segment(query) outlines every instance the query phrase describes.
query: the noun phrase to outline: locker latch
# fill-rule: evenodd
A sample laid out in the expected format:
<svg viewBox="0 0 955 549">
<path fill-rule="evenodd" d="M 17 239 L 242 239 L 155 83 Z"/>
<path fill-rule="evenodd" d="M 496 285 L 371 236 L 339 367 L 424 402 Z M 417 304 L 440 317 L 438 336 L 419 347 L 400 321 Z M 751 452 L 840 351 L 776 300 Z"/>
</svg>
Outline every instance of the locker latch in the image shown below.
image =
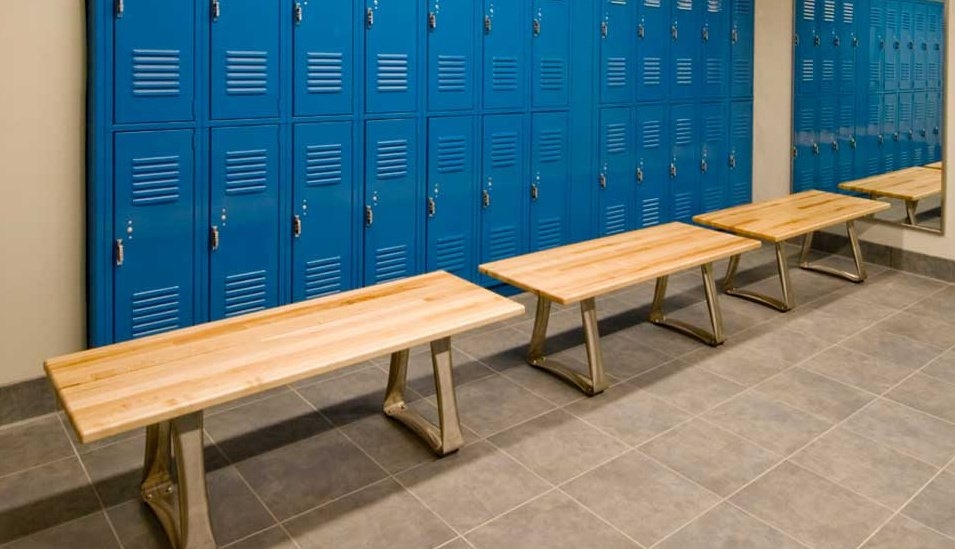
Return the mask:
<svg viewBox="0 0 955 549">
<path fill-rule="evenodd" d="M 123 16 L 125 9 L 124 0 L 115 0 L 114 7 L 114 13 L 117 18 L 121 18 Z"/>
<path fill-rule="evenodd" d="M 532 200 L 534 201 L 538 200 L 539 196 L 539 188 L 537 184 L 536 183 L 532 183 L 530 189 L 530 195 Z"/>
<path fill-rule="evenodd" d="M 736 155 L 732 153 L 729 155 L 728 164 L 730 169 L 735 169 L 737 164 Z M 795 147 L 793 150 L 795 151 Z"/>
<path fill-rule="evenodd" d="M 532 27 L 534 36 L 539 36 L 541 33 L 541 23 L 539 19 L 534 19 L 533 22 Z"/>
<path fill-rule="evenodd" d="M 484 208 L 488 208 L 491 204 L 491 197 L 489 192 L 487 189 L 483 189 L 485 190 L 482 190 L 482 207 Z"/>
<path fill-rule="evenodd" d="M 927 51 L 928 49 L 928 44 L 926 43 L 922 43 L 921 46 L 921 48 L 923 51 Z"/>
<path fill-rule="evenodd" d="M 914 50 L 914 42 L 910 41 L 908 43 L 908 49 L 910 50 Z"/>
<path fill-rule="evenodd" d="M 218 20 L 221 14 L 220 0 L 211 0 L 211 13 L 213 21 Z"/>
<path fill-rule="evenodd" d="M 293 238 L 299 238 L 302 233 L 302 221 L 301 216 L 297 214 L 293 216 L 293 221 L 292 225 L 293 231 Z"/>
<path fill-rule="evenodd" d="M 638 166 L 636 170 L 636 179 L 638 183 L 642 183 L 644 180 L 644 171 L 642 166 Z"/>
<path fill-rule="evenodd" d="M 678 40 L 678 29 L 677 24 L 674 23 L 671 27 L 671 36 L 673 40 Z"/>
<path fill-rule="evenodd" d="M 212 251 L 218 250 L 220 243 L 220 236 L 218 226 L 213 225 L 210 229 L 210 246 Z"/>
<path fill-rule="evenodd" d="M 833 37 L 833 44 L 835 47 L 839 47 L 841 44 L 841 40 L 839 36 L 838 35 Z"/>
<path fill-rule="evenodd" d="M 814 155 L 818 155 L 820 152 L 820 148 L 818 144 L 819 143 L 813 143 L 811 147 L 812 151 Z"/>
<path fill-rule="evenodd" d="M 701 160 L 700 167 L 701 173 L 705 173 L 704 174 L 708 172 L 708 163 L 706 159 L 705 158 Z"/>
<path fill-rule="evenodd" d="M 601 36 L 602 38 L 606 38 L 608 37 L 609 29 L 609 23 L 605 20 L 601 22 Z"/>
<path fill-rule="evenodd" d="M 850 146 L 853 150 L 857 149 L 857 141 L 855 137 L 854 136 L 849 139 Z"/>
<path fill-rule="evenodd" d="M 923 127 L 920 131 L 920 136 L 922 137 L 926 137 L 927 135 L 927 130 L 924 128 Z"/>
<path fill-rule="evenodd" d="M 880 49 L 885 49 L 885 42 L 884 38 L 883 38 L 879 40 L 879 45 Z"/>
<path fill-rule="evenodd" d="M 428 17 L 428 26 L 431 30 L 436 29 L 437 25 L 437 17 L 435 12 L 429 12 Z"/>
<path fill-rule="evenodd" d="M 296 2 L 293 9 L 293 13 L 294 23 L 298 24 L 302 23 L 303 19 L 303 8 L 301 2 Z"/>
<path fill-rule="evenodd" d="M 898 50 L 901 46 L 900 41 L 896 40 L 893 44 L 894 49 Z"/>
<path fill-rule="evenodd" d="M 831 147 L 833 151 L 837 152 L 840 150 L 840 146 L 837 140 L 833 140 L 831 144 Z"/>
<path fill-rule="evenodd" d="M 817 33 L 813 38 L 813 42 L 814 46 L 818 46 L 817 47 L 821 45 L 821 38 Z"/>
<path fill-rule="evenodd" d="M 124 262 L 124 246 L 123 239 L 118 239 L 115 241 L 114 252 L 115 266 L 122 266 Z"/>
<path fill-rule="evenodd" d="M 492 20 L 490 16 L 486 15 L 484 18 L 484 30 L 486 34 L 490 34 L 492 31 Z"/>
<path fill-rule="evenodd" d="M 877 141 L 880 146 L 884 144 L 885 138 L 884 140 L 884 135 L 880 134 L 878 137 Z"/>
<path fill-rule="evenodd" d="M 709 40 L 709 27 L 705 25 L 702 29 L 701 33 L 702 41 L 704 42 L 708 42 Z"/>
<path fill-rule="evenodd" d="M 798 46 L 800 43 L 800 38 L 798 34 L 795 34 L 793 40 L 794 46 Z"/>
<path fill-rule="evenodd" d="M 853 48 L 857 48 L 859 46 L 860 42 L 858 36 L 853 36 L 852 41 L 852 46 Z"/>
<path fill-rule="evenodd" d="M 436 200 L 432 197 L 428 197 L 427 202 L 427 214 L 429 218 L 434 217 L 436 213 Z"/>
<path fill-rule="evenodd" d="M 605 173 L 601 173 L 599 176 L 599 182 L 600 188 L 605 189 L 607 188 L 607 177 Z"/>
<path fill-rule="evenodd" d="M 366 9 L 366 13 L 365 18 L 366 26 L 369 28 L 373 27 L 374 23 L 374 9 L 370 7 Z"/>
<path fill-rule="evenodd" d="M 642 21 L 637 27 L 637 31 L 638 37 L 642 39 L 645 38 L 645 25 Z"/>
<path fill-rule="evenodd" d="M 374 222 L 374 215 L 372 206 L 366 204 L 365 209 L 365 223 L 366 227 L 371 227 Z"/>
<path fill-rule="evenodd" d="M 677 175 L 677 167 L 675 162 L 671 162 L 670 165 L 669 169 L 670 177 L 674 179 Z"/>
<path fill-rule="evenodd" d="M 935 135 L 939 135 L 940 131 L 940 129 L 939 127 L 935 127 L 933 130 L 933 134 Z"/>
<path fill-rule="evenodd" d="M 899 140 L 900 142 L 900 134 L 897 130 L 895 133 L 894 131 L 893 137 L 894 141 L 898 142 Z"/>
<path fill-rule="evenodd" d="M 908 132 L 908 137 L 910 140 L 914 139 L 914 131 L 913 129 L 909 129 Z"/>
<path fill-rule="evenodd" d="M 731 42 L 732 44 L 736 44 L 738 42 L 739 38 L 739 34 L 738 29 L 734 27 L 731 31 Z M 796 38 L 797 44 L 798 42 L 798 35 Z"/>
</svg>

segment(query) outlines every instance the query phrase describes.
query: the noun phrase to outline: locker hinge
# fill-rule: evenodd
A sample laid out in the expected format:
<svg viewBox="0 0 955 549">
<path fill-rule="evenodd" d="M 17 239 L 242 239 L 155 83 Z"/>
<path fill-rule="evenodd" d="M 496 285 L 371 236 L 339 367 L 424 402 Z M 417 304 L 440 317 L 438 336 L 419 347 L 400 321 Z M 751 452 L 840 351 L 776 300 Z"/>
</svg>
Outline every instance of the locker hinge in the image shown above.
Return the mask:
<svg viewBox="0 0 955 549">
<path fill-rule="evenodd" d="M 730 169 L 735 169 L 737 164 L 736 155 L 732 153 L 729 155 L 728 164 Z M 795 152 L 795 148 L 793 148 L 794 153 Z"/>
<path fill-rule="evenodd" d="M 212 251 L 218 250 L 220 243 L 220 236 L 218 226 L 213 225 L 210 229 L 210 246 Z"/>
<path fill-rule="evenodd" d="M 432 197 L 428 197 L 427 202 L 427 214 L 430 219 L 436 215 L 436 200 Z"/>
<path fill-rule="evenodd" d="M 609 23 L 605 20 L 601 22 L 601 28 L 600 30 L 602 39 L 603 38 L 607 38 L 609 33 Z"/>
<path fill-rule="evenodd" d="M 638 26 L 637 29 L 637 33 L 639 38 L 641 39 L 645 38 L 645 34 L 646 30 L 645 25 L 642 21 Z"/>
<path fill-rule="evenodd" d="M 484 32 L 489 35 L 492 31 L 492 27 L 493 25 L 491 17 L 489 15 L 485 15 L 484 20 L 483 27 L 484 25 Z"/>
<path fill-rule="evenodd" d="M 373 8 L 370 7 L 366 9 L 365 21 L 367 28 L 372 28 L 375 21 Z"/>
<path fill-rule="evenodd" d="M 532 200 L 533 201 L 534 201 L 538 200 L 539 196 L 539 188 L 537 184 L 536 183 L 532 183 L 530 187 L 530 196 Z"/>
<path fill-rule="evenodd" d="M 677 176 L 677 167 L 675 162 L 671 162 L 669 169 L 670 177 L 672 178 L 676 178 Z"/>
<path fill-rule="evenodd" d="M 211 0 L 211 12 L 212 20 L 215 21 L 219 19 L 221 12 L 220 0 Z"/>
<path fill-rule="evenodd" d="M 532 28 L 533 34 L 535 37 L 540 35 L 541 31 L 541 23 L 539 19 L 534 19 L 532 24 Z"/>
<path fill-rule="evenodd" d="M 437 25 L 437 16 L 435 12 L 429 12 L 428 17 L 428 27 L 433 30 L 436 29 Z"/>
<path fill-rule="evenodd" d="M 709 30 L 708 26 L 704 26 L 701 31 L 701 37 L 703 42 L 708 42 L 709 40 Z"/>
<path fill-rule="evenodd" d="M 294 238 L 299 238 L 302 233 L 302 221 L 301 216 L 297 214 L 293 216 L 292 230 Z"/>
<path fill-rule="evenodd" d="M 491 199 L 489 191 L 487 189 L 483 189 L 485 190 L 482 190 L 482 208 L 486 208 L 490 207 L 491 203 Z"/>
<path fill-rule="evenodd" d="M 601 173 L 599 176 L 599 184 L 600 188 L 605 189 L 607 188 L 607 177 L 605 173 Z"/>
<path fill-rule="evenodd" d="M 124 14 L 125 8 L 124 0 L 115 0 L 114 5 L 114 13 L 117 18 L 121 18 Z"/>
<path fill-rule="evenodd" d="M 738 30 L 735 26 L 731 31 L 731 36 L 730 36 L 732 44 L 736 44 L 738 42 L 739 38 L 739 34 Z M 798 43 L 798 37 L 797 35 L 796 40 Z"/>
<path fill-rule="evenodd" d="M 641 184 L 644 180 L 644 171 L 642 166 L 636 168 L 636 181 Z"/>
<path fill-rule="evenodd" d="M 123 239 L 116 239 L 114 247 L 114 260 L 116 266 L 122 266 L 124 262 L 124 246 Z"/>
<path fill-rule="evenodd" d="M 372 206 L 366 204 L 364 214 L 365 226 L 368 227 L 372 226 L 374 222 L 374 215 Z"/>
<path fill-rule="evenodd" d="M 300 2 L 296 2 L 293 9 L 293 19 L 296 24 L 302 23 L 303 19 L 303 7 Z"/>
</svg>

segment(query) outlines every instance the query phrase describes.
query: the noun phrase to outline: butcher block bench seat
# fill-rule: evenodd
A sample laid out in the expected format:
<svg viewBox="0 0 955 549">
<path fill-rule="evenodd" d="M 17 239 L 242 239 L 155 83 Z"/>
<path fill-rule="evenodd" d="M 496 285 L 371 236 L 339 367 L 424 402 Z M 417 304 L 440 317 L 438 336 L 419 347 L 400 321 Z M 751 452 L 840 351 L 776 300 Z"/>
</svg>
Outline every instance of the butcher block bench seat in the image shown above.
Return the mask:
<svg viewBox="0 0 955 549">
<path fill-rule="evenodd" d="M 693 217 L 696 223 L 774 244 L 783 297 L 782 301 L 767 295 L 735 287 L 735 276 L 739 266 L 740 256 L 731 258 L 722 288 L 727 294 L 751 300 L 784 311 L 790 310 L 794 305 L 790 276 L 783 242 L 800 236 L 804 237 L 799 262 L 801 268 L 844 278 L 857 283 L 866 280 L 866 272 L 854 224 L 856 220 L 890 208 L 889 203 L 819 191 L 807 191 L 772 200 L 744 205 L 700 215 Z M 814 231 L 846 223 L 857 272 L 851 273 L 808 262 Z"/>
<path fill-rule="evenodd" d="M 918 226 L 917 217 L 918 204 L 921 200 L 942 194 L 942 179 L 939 170 L 928 167 L 915 167 L 839 184 L 840 189 L 866 194 L 873 198 L 886 198 L 899 200 L 905 202 L 906 218 L 907 225 Z"/>
<path fill-rule="evenodd" d="M 925 165 L 926 169 L 927 168 L 939 170 L 943 170 L 943 163 L 944 162 L 941 161 L 932 163 Z"/>
<path fill-rule="evenodd" d="M 482 273 L 537 295 L 538 300 L 534 327 L 527 358 L 530 365 L 544 369 L 571 383 L 590 395 L 598 394 L 607 387 L 599 341 L 595 298 L 647 281 L 656 280 L 656 285 L 650 318 L 652 322 L 692 336 L 712 345 L 720 345 L 724 340 L 722 322 L 712 270 L 713 262 L 759 248 L 761 244 L 757 241 L 680 223 L 663 225 L 583 242 L 481 265 L 479 269 Z M 552 302 L 564 305 L 580 303 L 589 368 L 589 377 L 545 358 L 545 344 L 548 321 Z M 712 328 L 712 333 L 676 320 L 668 320 L 662 311 L 669 275 L 695 267 L 701 268 Z"/>
<path fill-rule="evenodd" d="M 352 365 L 389 353 L 392 361 L 383 411 L 423 437 L 432 450 L 441 455 L 456 451 L 463 443 L 452 380 L 450 336 L 523 314 L 524 306 L 441 271 L 385 284 L 50 359 L 44 367 L 81 442 L 87 443 L 145 426 L 147 433 L 142 494 L 165 528 L 175 548 L 215 548 L 209 518 L 203 459 L 203 409 Z M 410 347 L 427 343 L 431 346 L 440 423 L 436 427 L 405 405 L 404 393 Z M 178 487 L 173 482 L 170 450 L 174 448 Z M 315 463 L 315 474 L 322 474 L 321 464 Z"/>
</svg>

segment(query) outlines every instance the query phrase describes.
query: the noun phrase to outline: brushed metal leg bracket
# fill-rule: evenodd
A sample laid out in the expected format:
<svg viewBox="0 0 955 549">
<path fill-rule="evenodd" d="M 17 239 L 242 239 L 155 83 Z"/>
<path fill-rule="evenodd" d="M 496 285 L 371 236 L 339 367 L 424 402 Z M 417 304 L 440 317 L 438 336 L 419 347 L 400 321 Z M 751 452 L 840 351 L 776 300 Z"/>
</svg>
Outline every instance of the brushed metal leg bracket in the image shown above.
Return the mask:
<svg viewBox="0 0 955 549">
<path fill-rule="evenodd" d="M 907 200 L 905 202 L 906 216 L 907 224 L 914 226 L 918 225 L 917 215 L 917 211 L 919 202 L 918 200 Z"/>
<path fill-rule="evenodd" d="M 799 260 L 799 264 L 800 268 L 813 271 L 848 280 L 854 283 L 861 283 L 865 281 L 867 277 L 865 266 L 862 257 L 861 249 L 853 221 L 848 221 L 846 224 L 847 231 L 853 253 L 853 257 L 856 269 L 856 273 L 852 273 L 842 270 L 809 262 L 808 257 L 811 247 L 814 233 L 808 233 L 804 238 Z"/>
<path fill-rule="evenodd" d="M 783 299 L 781 300 L 755 291 L 742 289 L 735 286 L 735 277 L 737 273 L 740 261 L 740 255 L 732 256 L 729 262 L 727 273 L 722 285 L 724 293 L 770 307 L 783 312 L 790 311 L 794 307 L 794 302 L 789 269 L 783 243 L 778 241 L 775 245 L 776 259 Z"/>
<path fill-rule="evenodd" d="M 667 318 L 663 310 L 668 281 L 668 277 L 657 278 L 653 302 L 650 314 L 650 321 L 654 324 L 697 339 L 711 346 L 719 346 L 725 342 L 722 313 L 719 304 L 713 273 L 712 263 L 700 266 L 703 280 L 707 306 L 710 317 L 712 332 L 688 323 Z"/>
<path fill-rule="evenodd" d="M 528 364 L 546 371 L 581 389 L 585 394 L 592 396 L 603 392 L 608 386 L 605 375 L 601 350 L 599 344 L 599 334 L 595 298 L 586 299 L 580 303 L 586 348 L 590 373 L 589 377 L 546 357 L 545 348 L 547 328 L 550 314 L 551 301 L 539 294 L 532 337 L 526 360 Z"/>
</svg>

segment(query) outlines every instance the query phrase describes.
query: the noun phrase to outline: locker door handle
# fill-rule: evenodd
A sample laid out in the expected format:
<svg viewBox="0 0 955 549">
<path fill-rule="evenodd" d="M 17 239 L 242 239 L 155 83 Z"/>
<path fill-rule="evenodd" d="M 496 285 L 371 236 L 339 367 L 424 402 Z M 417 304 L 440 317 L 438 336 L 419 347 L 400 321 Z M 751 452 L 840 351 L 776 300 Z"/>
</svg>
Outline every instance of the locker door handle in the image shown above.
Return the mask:
<svg viewBox="0 0 955 549">
<path fill-rule="evenodd" d="M 428 27 L 433 30 L 436 29 L 437 25 L 437 17 L 435 12 L 429 12 L 428 17 Z"/>
<path fill-rule="evenodd" d="M 709 40 L 709 30 L 708 26 L 704 26 L 701 31 L 701 35 L 703 42 L 708 42 Z"/>
<path fill-rule="evenodd" d="M 704 174 L 708 172 L 708 163 L 706 159 L 702 159 L 701 162 L 700 167 L 701 173 L 705 173 Z"/>
<path fill-rule="evenodd" d="M 367 28 L 372 28 L 375 21 L 373 8 L 370 7 L 366 9 L 365 21 Z"/>
<path fill-rule="evenodd" d="M 884 39 L 880 39 L 879 41 L 879 45 L 880 49 L 885 49 L 885 41 Z"/>
<path fill-rule="evenodd" d="M 213 225 L 210 230 L 210 246 L 212 251 L 218 250 L 220 243 L 220 235 L 218 226 Z"/>
<path fill-rule="evenodd" d="M 645 25 L 642 21 L 638 26 L 637 29 L 637 33 L 639 38 L 641 39 L 645 38 Z"/>
<path fill-rule="evenodd" d="M 914 130 L 910 129 L 909 131 L 908 129 L 908 137 L 910 140 L 914 139 Z"/>
<path fill-rule="evenodd" d="M 730 154 L 728 162 L 730 169 L 735 169 L 737 164 L 737 162 L 735 154 Z"/>
<path fill-rule="evenodd" d="M 484 189 L 483 191 L 482 189 L 482 208 L 486 208 L 490 207 L 491 203 L 491 198 L 490 194 L 488 190 Z"/>
<path fill-rule="evenodd" d="M 293 238 L 299 238 L 302 233 L 302 221 L 301 216 L 297 214 L 293 216 Z"/>
<path fill-rule="evenodd" d="M 841 43 L 841 40 L 839 36 L 834 36 L 833 39 L 833 45 L 836 47 L 840 47 Z"/>
<path fill-rule="evenodd" d="M 114 252 L 115 266 L 122 266 L 124 263 L 124 255 L 125 257 L 123 239 L 118 239 L 115 241 Z"/>
<path fill-rule="evenodd" d="M 606 38 L 608 37 L 609 29 L 609 25 L 607 21 L 606 20 L 601 22 L 601 36 L 602 38 Z"/>
<path fill-rule="evenodd" d="M 900 133 L 898 132 L 894 132 L 893 137 L 893 138 L 896 142 L 900 141 Z"/>
<path fill-rule="evenodd" d="M 678 40 L 678 28 L 676 24 L 672 24 L 674 25 L 671 25 L 671 36 L 673 40 Z"/>
<path fill-rule="evenodd" d="M 219 0 L 211 0 L 211 13 L 213 21 L 217 21 L 221 15 L 221 8 Z"/>
<path fill-rule="evenodd" d="M 880 146 L 884 144 L 885 138 L 884 140 L 884 135 L 880 134 L 878 137 L 877 141 Z"/>
<path fill-rule="evenodd" d="M 840 146 L 837 140 L 833 140 L 831 146 L 833 151 L 837 152 L 840 150 Z"/>
<path fill-rule="evenodd" d="M 293 19 L 296 24 L 302 23 L 303 19 L 303 7 L 300 2 L 296 2 L 293 9 Z"/>
<path fill-rule="evenodd" d="M 920 136 L 922 137 L 926 137 L 927 135 L 927 130 L 924 128 L 923 127 L 920 131 Z"/>
<path fill-rule="evenodd" d="M 492 31 L 492 20 L 490 16 L 486 15 L 484 18 L 484 30 L 486 34 L 490 34 Z"/>
<path fill-rule="evenodd" d="M 114 13 L 117 19 L 123 16 L 125 9 L 124 0 L 115 0 L 114 7 Z"/>
<path fill-rule="evenodd" d="M 818 155 L 820 151 L 819 145 L 817 143 L 813 143 L 811 148 L 814 155 Z"/>
<path fill-rule="evenodd" d="M 850 147 L 854 150 L 857 149 L 857 141 L 855 137 L 851 137 L 849 143 L 850 143 Z"/>
<path fill-rule="evenodd" d="M 738 29 L 734 27 L 731 31 L 731 42 L 732 44 L 736 44 L 738 42 L 739 38 L 739 34 Z"/>
<path fill-rule="evenodd" d="M 800 43 L 800 38 L 798 34 L 795 34 L 793 40 L 793 42 L 794 46 L 798 46 Z"/>
<path fill-rule="evenodd" d="M 821 38 L 818 34 L 813 36 L 813 45 L 817 47 L 821 45 Z"/>
<path fill-rule="evenodd" d="M 860 42 L 859 38 L 857 36 L 853 36 L 852 41 L 852 46 L 853 48 L 857 48 L 859 46 Z"/>
<path fill-rule="evenodd" d="M 899 41 L 894 41 L 893 46 L 896 50 L 900 49 L 901 45 Z"/>
<path fill-rule="evenodd" d="M 607 177 L 605 173 L 601 173 L 599 176 L 599 182 L 600 188 L 605 189 L 607 188 Z"/>
<path fill-rule="evenodd" d="M 539 196 L 539 188 L 537 184 L 536 183 L 532 183 L 530 189 L 530 194 L 532 201 L 534 201 L 538 200 Z"/>
<path fill-rule="evenodd" d="M 539 19 L 534 19 L 533 22 L 532 26 L 533 34 L 535 37 L 540 35 L 541 33 L 541 23 Z"/>
<path fill-rule="evenodd" d="M 642 166 L 636 168 L 636 179 L 638 183 L 642 183 L 644 180 L 644 171 Z"/>
<path fill-rule="evenodd" d="M 908 41 L 908 49 L 913 50 L 914 50 L 914 42 L 910 41 L 909 43 Z"/>
<path fill-rule="evenodd" d="M 428 197 L 427 202 L 427 214 L 430 219 L 436 215 L 436 200 L 432 197 Z"/>
<path fill-rule="evenodd" d="M 366 227 L 371 227 L 374 222 L 374 217 L 373 208 L 369 205 L 365 205 L 365 223 Z"/>
<path fill-rule="evenodd" d="M 933 134 L 935 135 L 939 135 L 940 133 L 940 129 L 939 127 L 935 127 L 933 130 Z"/>
<path fill-rule="evenodd" d="M 677 176 L 677 167 L 675 162 L 671 162 L 669 169 L 670 177 L 672 178 L 676 178 Z"/>
<path fill-rule="evenodd" d="M 799 155 L 799 152 L 797 147 L 793 146 L 792 149 L 792 158 L 796 159 Z"/>
</svg>

